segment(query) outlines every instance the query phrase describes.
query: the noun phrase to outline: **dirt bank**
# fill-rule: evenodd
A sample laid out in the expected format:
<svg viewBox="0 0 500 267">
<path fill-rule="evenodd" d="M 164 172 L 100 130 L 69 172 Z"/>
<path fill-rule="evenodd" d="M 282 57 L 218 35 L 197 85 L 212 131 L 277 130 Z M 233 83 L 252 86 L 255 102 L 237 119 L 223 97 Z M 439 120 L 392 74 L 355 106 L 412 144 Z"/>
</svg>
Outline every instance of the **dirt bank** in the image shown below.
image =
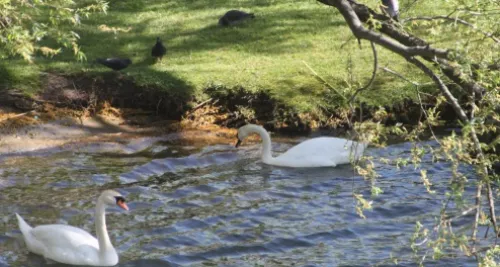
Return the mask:
<svg viewBox="0 0 500 267">
<path fill-rule="evenodd" d="M 242 88 L 231 88 L 210 87 L 205 90 L 208 100 L 198 101 L 188 94 L 166 92 L 152 86 L 146 87 L 138 85 L 122 74 L 110 73 L 97 77 L 89 75 L 74 77 L 45 73 L 44 89 L 36 96 L 28 96 L 14 90 L 0 90 L 0 154 L 11 153 L 20 153 L 91 142 L 114 142 L 118 144 L 130 139 L 176 132 L 186 133 L 205 130 L 215 134 L 213 142 L 234 142 L 235 128 L 247 123 L 254 123 L 262 125 L 270 131 L 305 134 L 318 129 L 334 130 L 336 135 L 341 135 L 348 129 L 347 118 L 350 114 L 347 109 L 326 109 L 313 113 L 300 113 L 276 99 L 265 91 L 250 92 Z M 422 118 L 419 104 L 407 101 L 384 107 L 388 115 L 378 121 L 388 125 L 399 122 L 412 125 Z M 360 118 L 370 119 L 379 107 L 364 107 L 355 111 L 354 121 Z M 444 107 L 441 111 L 441 118 L 453 122 L 455 118 L 451 109 Z M 186 142 L 198 142 L 196 134 L 185 134 Z M 211 140 L 201 140 L 210 144 Z M 215 140 L 220 137 L 225 140 Z"/>
<path fill-rule="evenodd" d="M 0 91 L 0 105 L 13 107 L 25 111 L 31 111 L 36 110 L 43 113 L 43 107 L 49 104 L 58 108 L 65 108 L 71 113 L 76 112 L 81 116 L 91 116 L 102 113 L 112 107 L 121 114 L 114 114 L 125 118 L 130 124 L 134 123 L 127 112 L 138 113 L 151 116 L 152 120 L 171 120 L 179 122 L 186 120 L 198 125 L 214 124 L 220 126 L 234 128 L 249 122 L 261 124 L 270 130 L 294 133 L 305 133 L 317 129 L 336 129 L 341 130 L 347 127 L 347 118 L 350 112 L 345 108 L 322 108 L 313 112 L 301 113 L 281 102 L 264 90 L 253 92 L 240 88 L 208 87 L 204 92 L 208 99 L 197 100 L 188 92 L 167 92 L 154 86 L 140 86 L 128 77 L 114 72 L 98 76 L 84 74 L 77 77 L 73 76 L 64 76 L 45 72 L 43 89 L 38 95 L 30 97 L 15 91 Z M 399 122 L 412 125 L 418 122 L 421 118 L 420 104 L 408 101 L 384 107 L 387 112 L 387 116 L 381 119 L 382 123 L 389 125 Z M 370 119 L 380 107 L 372 107 L 364 106 L 362 110 L 357 109 L 353 120 Z M 452 122 L 456 119 L 451 108 L 445 106 L 440 110 L 442 119 Z M 424 101 L 427 107 L 434 105 L 431 98 Z"/>
</svg>

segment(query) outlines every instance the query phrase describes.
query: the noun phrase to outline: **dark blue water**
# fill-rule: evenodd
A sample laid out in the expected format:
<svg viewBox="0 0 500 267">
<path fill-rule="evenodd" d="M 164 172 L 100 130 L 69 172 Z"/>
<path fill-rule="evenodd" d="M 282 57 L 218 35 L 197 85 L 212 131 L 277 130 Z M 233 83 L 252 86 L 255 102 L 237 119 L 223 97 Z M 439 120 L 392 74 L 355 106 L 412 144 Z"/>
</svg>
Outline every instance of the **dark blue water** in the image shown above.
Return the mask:
<svg viewBox="0 0 500 267">
<path fill-rule="evenodd" d="M 379 158 L 393 159 L 409 156 L 411 145 L 407 143 L 393 145 L 385 149 L 369 148 L 367 153 L 372 159 L 380 176 L 375 183 L 384 192 L 375 197 L 370 197 L 371 182 L 357 176 L 350 165 L 331 168 L 297 169 L 268 166 L 259 162 L 257 145 L 238 150 L 226 145 L 195 147 L 156 143 L 142 152 L 134 153 L 102 153 L 97 150 L 85 148 L 40 156 L 3 157 L 0 167 L 0 266 L 61 266 L 26 252 L 24 244 L 20 240 L 14 213 L 19 212 L 30 225 L 65 223 L 80 227 L 94 234 L 93 217 L 95 198 L 103 189 L 116 188 L 127 197 L 130 212 L 108 209 L 107 218 L 111 239 L 120 256 L 120 266 L 359 266 L 392 266 L 396 257 L 401 266 L 415 266 L 416 259 L 410 247 L 410 238 L 414 231 L 416 220 L 432 229 L 444 201 L 450 175 L 449 166 L 443 162 L 432 162 L 430 156 L 425 157 L 421 167 L 427 169 L 436 194 L 430 195 L 422 184 L 419 169 L 409 166 L 398 168 L 393 164 L 378 163 Z M 425 266 L 476 266 L 475 260 L 459 253 L 434 261 L 430 250 Z M 352 193 L 362 194 L 372 203 L 373 209 L 364 211 L 365 220 L 356 213 L 356 203 Z M 473 182 L 475 178 L 472 168 L 462 166 L 461 170 Z M 291 144 L 275 144 L 274 150 L 284 151 Z M 473 220 L 470 215 L 463 218 L 463 225 Z M 473 191 L 466 191 L 465 195 L 472 195 Z"/>
</svg>

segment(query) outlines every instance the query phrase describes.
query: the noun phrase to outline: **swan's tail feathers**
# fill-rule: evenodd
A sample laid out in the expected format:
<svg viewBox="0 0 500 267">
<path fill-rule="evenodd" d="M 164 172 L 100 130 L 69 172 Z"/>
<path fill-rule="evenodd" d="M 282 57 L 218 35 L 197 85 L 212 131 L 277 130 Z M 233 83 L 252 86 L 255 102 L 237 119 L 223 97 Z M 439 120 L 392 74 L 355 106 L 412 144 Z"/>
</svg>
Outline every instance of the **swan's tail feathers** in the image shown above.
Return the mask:
<svg viewBox="0 0 500 267">
<path fill-rule="evenodd" d="M 29 235 L 31 230 L 32 230 L 32 227 L 26 223 L 24 219 L 17 213 L 16 212 L 17 221 L 18 219 L 19 228 L 24 236 L 28 236 Z"/>
</svg>

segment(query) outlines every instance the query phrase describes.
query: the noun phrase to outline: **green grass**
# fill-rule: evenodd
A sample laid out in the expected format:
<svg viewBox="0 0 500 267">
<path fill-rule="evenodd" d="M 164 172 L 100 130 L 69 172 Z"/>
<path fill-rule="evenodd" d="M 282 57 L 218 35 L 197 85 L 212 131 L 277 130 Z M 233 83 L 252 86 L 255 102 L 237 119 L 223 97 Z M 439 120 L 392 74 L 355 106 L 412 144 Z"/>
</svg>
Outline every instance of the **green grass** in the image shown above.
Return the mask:
<svg viewBox="0 0 500 267">
<path fill-rule="evenodd" d="M 16 61 L 14 62 L 10 62 L 10 64 L 0 64 L 0 89 L 4 89 L 6 88 L 10 89 L 14 88 L 20 90 L 26 94 L 32 96 L 36 94 L 39 89 L 41 85 L 40 78 L 40 69 L 35 65 L 26 65 L 26 63 L 22 61 Z"/>
<path fill-rule="evenodd" d="M 141 85 L 154 85 L 169 92 L 188 93 L 203 100 L 203 89 L 214 84 L 225 88 L 242 87 L 250 91 L 266 89 L 276 98 L 300 111 L 313 111 L 320 105 L 335 105 L 340 97 L 316 78 L 303 62 L 308 65 L 340 93 L 345 94 L 367 82 L 372 72 L 372 55 L 369 43 L 363 41 L 360 49 L 340 14 L 335 9 L 311 0 L 294 1 L 280 0 L 240 0 L 236 1 L 214 0 L 156 1 L 111 0 L 108 14 L 92 16 L 78 31 L 81 37 L 81 47 L 88 59 L 88 63 L 75 63 L 69 50 L 51 59 L 40 59 L 35 66 L 18 60 L 11 61 L 8 68 L 16 68 L 19 78 L 13 82 L 13 86 L 37 88 L 34 76 L 37 69 L 55 71 L 72 74 L 83 72 L 99 74 L 110 70 L 98 65 L 89 64 L 96 58 L 114 56 L 130 57 L 134 63 L 123 72 L 133 78 Z M 392 104 L 406 97 L 415 98 L 414 92 L 407 83 L 389 74 L 379 71 L 374 88 L 360 95 L 360 99 L 372 105 Z M 429 82 L 419 71 L 394 54 L 379 47 L 379 66 L 387 66 L 414 81 Z M 224 28 L 217 26 L 218 18 L 229 9 L 238 9 L 255 13 L 256 18 L 234 27 Z M 155 64 L 149 54 L 157 36 L 161 37 L 169 52 L 162 62 Z M 432 1 L 419 1 L 417 12 L 446 14 L 446 3 L 436 10 Z M 108 32 L 100 30 L 100 25 L 130 30 L 126 32 Z M 371 0 L 369 4 L 374 6 L 377 1 Z M 451 42 L 442 39 L 441 43 Z M 325 99 L 325 95 L 333 96 Z"/>
</svg>

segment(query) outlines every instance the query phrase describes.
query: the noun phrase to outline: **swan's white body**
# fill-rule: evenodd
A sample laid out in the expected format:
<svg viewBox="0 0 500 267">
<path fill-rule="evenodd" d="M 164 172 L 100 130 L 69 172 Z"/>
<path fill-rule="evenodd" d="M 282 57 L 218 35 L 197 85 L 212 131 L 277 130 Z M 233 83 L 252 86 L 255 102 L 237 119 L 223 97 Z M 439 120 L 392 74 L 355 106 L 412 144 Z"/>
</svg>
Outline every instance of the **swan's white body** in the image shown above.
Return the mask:
<svg viewBox="0 0 500 267">
<path fill-rule="evenodd" d="M 113 197 L 122 197 L 119 193 L 111 190 L 107 190 L 102 193 L 97 202 L 95 222 L 97 239 L 87 232 L 81 229 L 72 226 L 59 224 L 45 225 L 38 226 L 33 228 L 27 224 L 21 216 L 16 213 L 20 228 L 29 251 L 33 253 L 41 255 L 49 259 L 62 263 L 76 265 L 105 266 L 115 266 L 118 262 L 118 256 L 109 238 L 106 227 L 105 216 L 105 206 L 110 204 Z M 121 208 L 128 209 L 124 203 L 121 205 L 117 203 Z"/>
<path fill-rule="evenodd" d="M 262 151 L 262 161 L 267 164 L 272 165 L 288 167 L 334 167 L 338 165 L 348 163 L 352 160 L 357 160 L 362 156 L 363 152 L 367 145 L 349 140 L 345 139 L 330 137 L 320 137 L 307 140 L 293 147 L 284 153 L 276 157 L 271 156 L 271 140 L 269 134 L 263 127 L 257 125 L 249 124 L 242 127 L 238 130 L 238 136 L 239 142 L 251 133 L 255 133 L 259 134 L 263 142 Z"/>
</svg>

